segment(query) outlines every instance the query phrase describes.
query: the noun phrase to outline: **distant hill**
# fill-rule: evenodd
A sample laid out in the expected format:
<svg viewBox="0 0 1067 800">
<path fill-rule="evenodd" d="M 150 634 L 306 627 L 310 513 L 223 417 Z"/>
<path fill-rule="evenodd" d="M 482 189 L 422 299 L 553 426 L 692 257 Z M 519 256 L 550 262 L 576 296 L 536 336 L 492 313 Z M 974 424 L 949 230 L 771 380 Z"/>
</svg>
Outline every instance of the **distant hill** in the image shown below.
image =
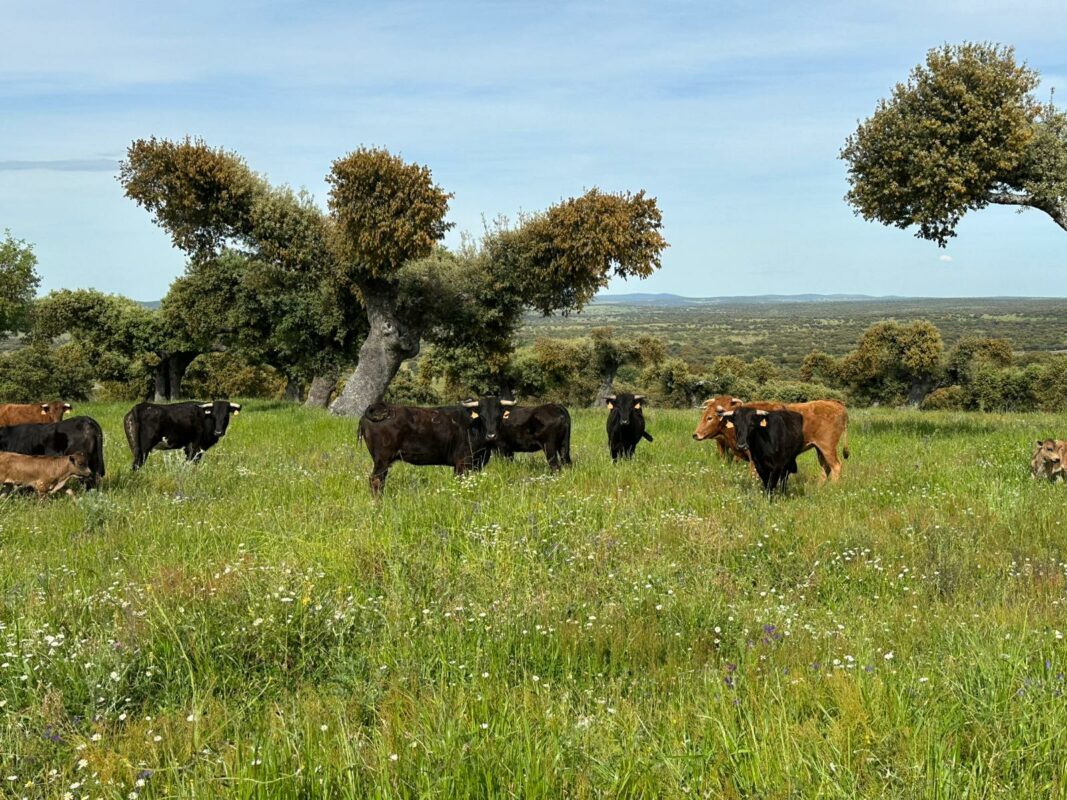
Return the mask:
<svg viewBox="0 0 1067 800">
<path fill-rule="evenodd" d="M 810 302 L 818 303 L 835 302 L 879 301 L 913 299 L 900 296 L 875 296 L 860 294 L 824 294 L 768 295 L 709 297 L 688 297 L 667 293 L 599 294 L 592 302 L 596 304 L 675 306 L 740 305 Z"/>
</svg>

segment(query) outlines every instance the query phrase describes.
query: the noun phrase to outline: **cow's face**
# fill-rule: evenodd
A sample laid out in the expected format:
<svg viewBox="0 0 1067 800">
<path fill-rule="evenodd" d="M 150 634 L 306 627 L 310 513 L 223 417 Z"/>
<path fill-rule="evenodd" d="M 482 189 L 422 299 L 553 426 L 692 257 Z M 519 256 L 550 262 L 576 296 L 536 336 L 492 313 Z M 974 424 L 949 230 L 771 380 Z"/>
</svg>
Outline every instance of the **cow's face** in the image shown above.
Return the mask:
<svg viewBox="0 0 1067 800">
<path fill-rule="evenodd" d="M 84 453 L 76 453 L 69 456 L 69 460 L 73 474 L 82 477 L 88 477 L 93 474 L 89 465 L 88 456 Z"/>
<path fill-rule="evenodd" d="M 72 410 L 71 403 L 55 402 L 53 403 L 45 403 L 41 404 L 41 413 L 44 418 L 51 422 L 60 422 L 66 413 Z"/>
<path fill-rule="evenodd" d="M 629 393 L 620 393 L 606 397 L 606 402 L 609 410 L 615 414 L 621 426 L 628 426 L 632 423 L 643 419 L 642 405 L 645 399 L 643 395 L 636 395 Z"/>
<path fill-rule="evenodd" d="M 725 430 L 724 424 L 719 415 L 723 412 L 735 409 L 742 405 L 743 401 L 735 397 L 722 395 L 711 398 L 704 403 L 701 418 L 693 434 L 693 438 L 700 441 L 710 438 L 715 438 L 724 434 Z"/>
<path fill-rule="evenodd" d="M 752 440 L 757 434 L 757 430 L 767 426 L 767 417 L 769 412 L 761 409 L 743 408 L 731 409 L 718 414 L 727 430 L 731 428 L 735 431 L 736 446 L 739 451 L 749 451 Z"/>
<path fill-rule="evenodd" d="M 230 417 L 238 414 L 241 408 L 240 404 L 232 403 L 227 400 L 218 400 L 200 405 L 205 414 L 213 423 L 213 431 L 215 436 L 219 438 L 224 436 L 228 427 Z"/>
<path fill-rule="evenodd" d="M 1064 470 L 1061 456 L 1055 440 L 1050 439 L 1037 441 L 1037 448 L 1031 461 L 1032 473 L 1035 477 L 1049 477 Z"/>
<path fill-rule="evenodd" d="M 512 400 L 504 400 L 495 396 L 483 396 L 476 400 L 470 399 L 462 403 L 474 427 L 480 427 L 488 441 L 495 441 L 498 437 L 501 424 L 510 416 L 511 409 L 517 402 Z"/>
</svg>

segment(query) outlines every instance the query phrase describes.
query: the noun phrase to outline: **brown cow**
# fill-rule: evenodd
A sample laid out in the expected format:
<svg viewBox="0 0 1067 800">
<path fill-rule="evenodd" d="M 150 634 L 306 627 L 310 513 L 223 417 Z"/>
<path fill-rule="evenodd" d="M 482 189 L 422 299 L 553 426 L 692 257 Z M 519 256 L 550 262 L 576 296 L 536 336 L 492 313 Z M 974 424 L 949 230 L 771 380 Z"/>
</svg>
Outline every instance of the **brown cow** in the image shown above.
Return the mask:
<svg viewBox="0 0 1067 800">
<path fill-rule="evenodd" d="M 32 456 L 0 451 L 0 484 L 14 488 L 25 487 L 32 487 L 40 497 L 58 492 L 63 489 L 72 477 L 88 478 L 92 475 L 87 455 L 83 453 L 61 456 Z M 68 488 L 66 493 L 74 495 Z"/>
<path fill-rule="evenodd" d="M 839 480 L 841 465 L 837 455 L 837 444 L 841 441 L 843 457 L 848 458 L 850 454 L 847 429 L 848 417 L 844 404 L 835 400 L 817 400 L 808 402 L 787 404 L 759 401 L 747 403 L 735 397 L 725 395 L 713 397 L 704 403 L 701 419 L 693 435 L 695 440 L 715 439 L 722 457 L 750 461 L 749 453 L 737 449 L 734 430 L 726 426 L 719 416 L 722 412 L 744 406 L 769 411 L 786 409 L 803 415 L 804 450 L 815 449 L 823 472 L 820 479 Z"/>
<path fill-rule="evenodd" d="M 1065 462 L 1067 462 L 1067 441 L 1049 439 L 1037 441 L 1037 448 L 1034 453 L 1031 462 L 1031 469 L 1033 478 L 1046 478 L 1054 483 L 1059 478 L 1067 482 L 1067 472 L 1065 472 Z"/>
<path fill-rule="evenodd" d="M 62 421 L 64 415 L 73 409 L 70 403 L 55 402 L 53 403 L 10 404 L 0 404 L 0 427 L 22 424 L 32 424 L 55 423 Z"/>
</svg>

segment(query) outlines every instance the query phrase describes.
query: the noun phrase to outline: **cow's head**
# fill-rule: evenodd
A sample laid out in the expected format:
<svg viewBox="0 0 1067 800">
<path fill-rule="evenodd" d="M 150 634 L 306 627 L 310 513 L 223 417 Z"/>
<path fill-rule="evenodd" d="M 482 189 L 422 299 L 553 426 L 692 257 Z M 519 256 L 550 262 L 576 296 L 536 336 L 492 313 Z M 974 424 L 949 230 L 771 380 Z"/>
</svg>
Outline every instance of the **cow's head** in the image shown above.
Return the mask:
<svg viewBox="0 0 1067 800">
<path fill-rule="evenodd" d="M 89 460 L 87 454 L 79 452 L 68 456 L 69 461 L 73 474 L 82 477 L 89 477 L 93 474 L 89 464 Z"/>
<path fill-rule="evenodd" d="M 41 403 L 41 414 L 44 419 L 50 422 L 60 422 L 65 414 L 73 409 L 71 404 L 62 402 L 55 402 L 51 403 Z"/>
<path fill-rule="evenodd" d="M 207 417 L 213 421 L 213 431 L 215 436 L 219 438 L 224 436 L 228 427 L 230 416 L 240 413 L 241 405 L 224 399 L 202 404 L 201 408 Z"/>
<path fill-rule="evenodd" d="M 1062 461 L 1062 455 L 1055 439 L 1037 440 L 1037 448 L 1032 458 L 1031 465 L 1033 477 L 1052 477 L 1056 474 L 1064 471 L 1065 466 Z"/>
<path fill-rule="evenodd" d="M 701 418 L 693 434 L 693 438 L 700 441 L 710 438 L 716 438 L 723 435 L 725 431 L 725 427 L 719 415 L 723 412 L 735 409 L 741 406 L 744 401 L 728 395 L 720 395 L 707 400 L 703 405 Z"/>
<path fill-rule="evenodd" d="M 507 400 L 494 396 L 483 396 L 477 399 L 470 399 L 463 401 L 461 405 L 466 411 L 473 427 L 479 428 L 484 434 L 487 440 L 494 441 L 498 438 L 501 423 L 510 416 L 510 410 L 517 402 L 513 400 Z"/>
<path fill-rule="evenodd" d="M 629 393 L 619 393 L 606 397 L 606 403 L 611 413 L 615 415 L 620 425 L 627 426 L 634 422 L 643 418 L 642 405 L 645 399 L 644 395 L 637 395 Z"/>
<path fill-rule="evenodd" d="M 742 408 L 721 411 L 719 415 L 725 428 L 734 430 L 737 450 L 749 451 L 752 440 L 759 428 L 765 428 L 767 424 L 767 418 L 770 412 L 762 409 Z"/>
</svg>

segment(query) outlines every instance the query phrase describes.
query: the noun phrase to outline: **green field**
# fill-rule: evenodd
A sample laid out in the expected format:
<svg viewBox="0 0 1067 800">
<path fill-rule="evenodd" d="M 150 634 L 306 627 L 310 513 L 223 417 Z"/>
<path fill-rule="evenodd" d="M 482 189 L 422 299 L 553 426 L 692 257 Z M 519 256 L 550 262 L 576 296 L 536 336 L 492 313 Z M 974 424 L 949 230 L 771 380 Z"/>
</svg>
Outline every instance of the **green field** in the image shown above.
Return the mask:
<svg viewBox="0 0 1067 800">
<path fill-rule="evenodd" d="M 713 445 L 690 439 L 697 412 L 648 410 L 654 444 L 642 443 L 635 461 L 614 466 L 607 455 L 602 411 L 575 412 L 574 467 L 553 477 L 533 454 L 458 481 L 446 468 L 395 467 L 380 505 L 367 492 L 369 456 L 356 440 L 354 422 L 279 404 L 251 403 L 198 468 L 155 452 L 142 473 L 131 474 L 118 405 L 83 407 L 105 426 L 109 472 L 102 492 L 42 502 L 25 496 L 0 503 L 3 662 L 0 669 L 0 795 L 15 797 L 759 797 L 1042 797 L 1067 795 L 1067 607 L 1067 489 L 1028 477 L 1032 440 L 1067 432 L 1055 416 L 854 411 L 850 449 L 841 484 L 819 488 L 814 455 L 806 454 L 788 497 L 768 503 L 742 466 L 720 463 Z"/>
</svg>

